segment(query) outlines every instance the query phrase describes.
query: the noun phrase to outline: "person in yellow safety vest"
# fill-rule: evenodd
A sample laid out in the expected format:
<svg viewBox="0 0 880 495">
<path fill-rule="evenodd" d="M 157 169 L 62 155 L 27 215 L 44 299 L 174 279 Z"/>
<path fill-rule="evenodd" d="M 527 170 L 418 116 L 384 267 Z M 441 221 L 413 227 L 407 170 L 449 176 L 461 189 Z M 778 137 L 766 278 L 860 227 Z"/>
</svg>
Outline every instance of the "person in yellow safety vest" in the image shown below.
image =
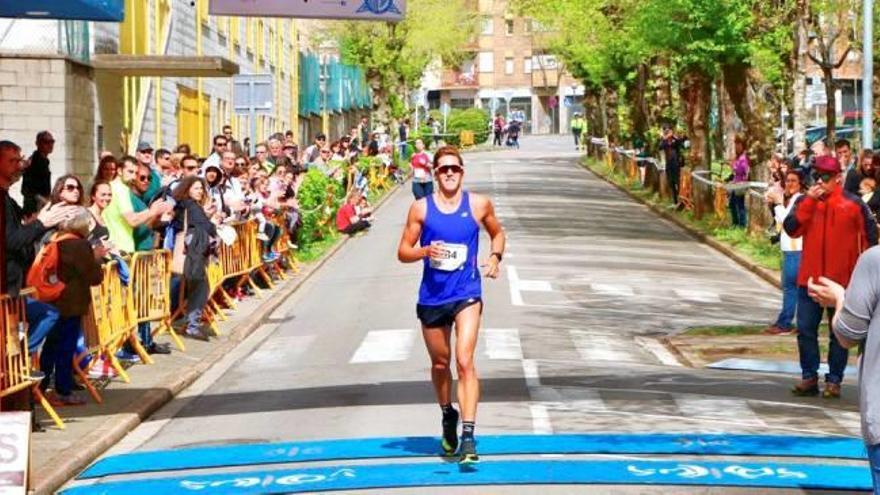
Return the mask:
<svg viewBox="0 0 880 495">
<path fill-rule="evenodd" d="M 577 150 L 581 150 L 581 137 L 586 127 L 586 123 L 584 119 L 581 114 L 576 112 L 574 114 L 570 124 L 572 134 L 574 137 L 575 146 Z"/>
</svg>

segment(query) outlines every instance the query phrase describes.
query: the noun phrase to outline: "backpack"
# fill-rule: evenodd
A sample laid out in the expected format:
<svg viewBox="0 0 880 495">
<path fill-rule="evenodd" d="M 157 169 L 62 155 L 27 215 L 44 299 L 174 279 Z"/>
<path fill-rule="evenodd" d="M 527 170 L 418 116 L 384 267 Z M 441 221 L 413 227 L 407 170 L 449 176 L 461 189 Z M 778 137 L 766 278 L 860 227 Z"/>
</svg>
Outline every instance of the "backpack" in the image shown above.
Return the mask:
<svg viewBox="0 0 880 495">
<path fill-rule="evenodd" d="M 34 298 L 42 302 L 52 302 L 58 299 L 65 288 L 65 283 L 60 280 L 59 272 L 60 268 L 60 254 L 59 243 L 66 240 L 81 239 L 78 235 L 70 233 L 54 234 L 50 241 L 41 248 L 28 272 L 26 283 L 35 290 Z"/>
</svg>

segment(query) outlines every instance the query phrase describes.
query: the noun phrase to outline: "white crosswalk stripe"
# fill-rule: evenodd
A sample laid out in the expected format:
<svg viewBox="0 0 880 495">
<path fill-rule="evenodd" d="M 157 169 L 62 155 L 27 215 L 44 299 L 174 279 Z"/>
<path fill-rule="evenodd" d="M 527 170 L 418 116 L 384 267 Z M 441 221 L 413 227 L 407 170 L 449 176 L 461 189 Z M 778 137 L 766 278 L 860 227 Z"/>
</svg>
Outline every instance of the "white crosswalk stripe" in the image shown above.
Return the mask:
<svg viewBox="0 0 880 495">
<path fill-rule="evenodd" d="M 745 400 L 737 399 L 685 395 L 674 398 L 682 414 L 692 418 L 723 421 L 735 424 L 766 427 L 767 426 L 749 406 Z"/>
<path fill-rule="evenodd" d="M 598 361 L 633 362 L 646 362 L 631 339 L 620 339 L 613 335 L 603 334 L 582 330 L 570 330 L 569 332 L 576 349 L 582 360 L 589 362 Z"/>
<path fill-rule="evenodd" d="M 485 342 L 485 352 L 489 359 L 496 359 L 519 360 L 523 359 L 523 354 L 521 344 L 519 331 L 515 328 L 486 328 L 481 331 L 481 335 Z"/>
<path fill-rule="evenodd" d="M 626 297 L 624 296 L 634 296 L 634 291 L 629 285 L 613 284 L 595 283 L 591 285 L 592 290 L 603 295 Z"/>
<path fill-rule="evenodd" d="M 392 330 L 376 330 L 368 332 L 351 359 L 350 364 L 395 361 L 401 361 L 406 360 L 412 350 L 415 333 L 413 329 L 396 329 Z"/>
<path fill-rule="evenodd" d="M 674 291 L 679 297 L 685 300 L 696 302 L 711 303 L 720 303 L 721 300 L 718 294 L 714 292 L 703 290 L 698 290 L 678 289 Z"/>
<path fill-rule="evenodd" d="M 835 410 L 830 410 L 825 412 L 827 416 L 831 417 L 836 423 L 850 433 L 856 436 L 861 436 L 861 422 L 859 412 Z"/>
</svg>

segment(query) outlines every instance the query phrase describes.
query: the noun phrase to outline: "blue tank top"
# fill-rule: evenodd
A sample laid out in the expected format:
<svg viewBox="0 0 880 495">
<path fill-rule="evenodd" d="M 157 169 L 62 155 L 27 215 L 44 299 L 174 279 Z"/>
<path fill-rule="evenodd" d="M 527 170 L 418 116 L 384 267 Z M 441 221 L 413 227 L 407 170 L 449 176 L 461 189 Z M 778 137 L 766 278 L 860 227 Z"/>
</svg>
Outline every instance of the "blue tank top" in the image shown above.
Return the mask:
<svg viewBox="0 0 880 495">
<path fill-rule="evenodd" d="M 420 239 L 421 246 L 428 246 L 434 241 L 441 241 L 445 244 L 457 245 L 454 254 L 463 253 L 462 247 L 466 247 L 466 255 L 462 264 L 457 268 L 451 271 L 433 267 L 429 258 L 423 260 L 423 274 L 418 301 L 420 305 L 436 306 L 462 300 L 481 297 L 481 278 L 478 263 L 479 234 L 480 230 L 471 210 L 468 191 L 464 191 L 458 209 L 453 213 L 448 214 L 440 211 L 434 201 L 433 195 L 426 196 L 427 208 Z"/>
</svg>

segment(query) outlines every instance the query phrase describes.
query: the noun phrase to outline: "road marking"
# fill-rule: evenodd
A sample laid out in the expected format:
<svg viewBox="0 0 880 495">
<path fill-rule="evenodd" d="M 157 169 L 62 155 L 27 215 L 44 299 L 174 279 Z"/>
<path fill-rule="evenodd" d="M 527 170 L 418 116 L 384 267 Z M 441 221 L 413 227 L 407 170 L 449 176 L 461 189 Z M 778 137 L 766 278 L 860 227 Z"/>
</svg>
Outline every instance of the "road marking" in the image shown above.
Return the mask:
<svg viewBox="0 0 880 495">
<path fill-rule="evenodd" d="M 582 360 L 589 362 L 595 361 L 638 362 L 642 361 L 639 356 L 632 352 L 632 341 L 615 338 L 606 334 L 597 334 L 592 332 L 581 330 L 570 330 L 569 333 Z"/>
<path fill-rule="evenodd" d="M 745 400 L 725 398 L 692 396 L 681 396 L 675 398 L 676 404 L 685 416 L 701 420 L 707 419 L 714 420 L 734 420 L 741 424 L 749 424 L 755 426 L 767 427 L 766 423 L 758 417 Z"/>
<path fill-rule="evenodd" d="M 631 287 L 627 285 L 617 284 L 607 284 L 595 283 L 591 285 L 592 290 L 601 294 L 613 296 L 633 296 L 634 293 Z"/>
<path fill-rule="evenodd" d="M 515 328 L 510 328 L 506 329 L 500 328 L 487 328 L 482 331 L 486 346 L 486 355 L 491 359 L 522 360 L 523 356 L 520 339 L 519 331 Z"/>
<path fill-rule="evenodd" d="M 720 303 L 721 300 L 718 294 L 710 291 L 700 290 L 677 289 L 675 292 L 678 296 L 685 300 L 696 302 L 711 303 Z"/>
<path fill-rule="evenodd" d="M 521 280 L 518 282 L 519 290 L 524 291 L 549 292 L 553 291 L 552 287 L 550 283 L 546 281 L 536 280 Z"/>
<path fill-rule="evenodd" d="M 533 432 L 536 434 L 552 434 L 553 430 L 549 415 L 549 413 L 546 405 L 542 403 L 530 403 L 529 407 L 532 418 L 532 422 Z"/>
<path fill-rule="evenodd" d="M 653 355 L 664 365 L 681 367 L 682 365 L 672 352 L 669 351 L 663 344 L 656 340 L 651 338 L 637 337 L 634 339 L 640 346 Z"/>
<path fill-rule="evenodd" d="M 522 364 L 523 372 L 528 388 L 537 388 L 542 386 L 536 361 L 531 359 L 523 359 Z"/>
<path fill-rule="evenodd" d="M 508 265 L 507 270 L 509 287 L 510 289 L 511 304 L 515 306 L 522 306 L 524 303 L 519 288 L 519 277 L 515 266 L 511 265 Z"/>
<path fill-rule="evenodd" d="M 834 411 L 824 410 L 827 416 L 831 417 L 836 423 L 850 433 L 861 437 L 862 433 L 861 428 L 861 422 L 860 413 L 851 411 L 833 410 Z"/>
<path fill-rule="evenodd" d="M 391 361 L 403 361 L 409 356 L 413 343 L 415 331 L 409 329 L 397 329 L 393 330 L 377 330 L 369 331 L 349 362 L 352 363 L 386 362 Z"/>
</svg>

